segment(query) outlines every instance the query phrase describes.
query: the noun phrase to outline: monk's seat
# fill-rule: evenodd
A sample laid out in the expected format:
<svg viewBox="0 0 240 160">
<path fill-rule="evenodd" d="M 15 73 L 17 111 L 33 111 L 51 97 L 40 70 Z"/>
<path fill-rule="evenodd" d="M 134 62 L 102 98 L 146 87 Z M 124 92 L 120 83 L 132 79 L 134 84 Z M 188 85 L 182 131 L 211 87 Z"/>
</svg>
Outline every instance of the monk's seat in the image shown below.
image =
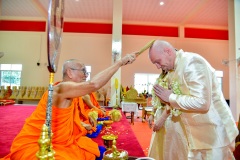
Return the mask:
<svg viewBox="0 0 240 160">
<path fill-rule="evenodd" d="M 4 105 L 2 106 L 8 105 L 15 104 L 15 102 L 16 101 L 12 100 L 8 99 L 10 100 L 0 100 L 0 105 Z"/>
</svg>

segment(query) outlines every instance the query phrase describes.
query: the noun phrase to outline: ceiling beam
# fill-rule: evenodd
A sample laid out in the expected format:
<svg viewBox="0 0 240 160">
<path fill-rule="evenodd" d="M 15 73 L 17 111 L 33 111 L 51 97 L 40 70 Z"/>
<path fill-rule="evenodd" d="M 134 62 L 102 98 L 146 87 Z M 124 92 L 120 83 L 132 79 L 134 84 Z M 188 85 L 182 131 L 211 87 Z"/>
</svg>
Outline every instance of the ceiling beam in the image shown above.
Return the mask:
<svg viewBox="0 0 240 160">
<path fill-rule="evenodd" d="M 39 1 L 40 0 L 32 0 L 32 2 L 35 6 L 36 8 L 42 15 L 45 19 L 48 19 L 48 12 L 47 11 Z"/>
<path fill-rule="evenodd" d="M 205 9 L 203 8 L 208 5 L 209 1 L 210 0 L 201 0 L 198 4 L 198 6 L 197 4 L 187 16 L 186 14 L 186 17 L 180 22 L 180 26 L 183 26 L 184 25 L 191 20 L 203 10 L 201 9 Z"/>
</svg>

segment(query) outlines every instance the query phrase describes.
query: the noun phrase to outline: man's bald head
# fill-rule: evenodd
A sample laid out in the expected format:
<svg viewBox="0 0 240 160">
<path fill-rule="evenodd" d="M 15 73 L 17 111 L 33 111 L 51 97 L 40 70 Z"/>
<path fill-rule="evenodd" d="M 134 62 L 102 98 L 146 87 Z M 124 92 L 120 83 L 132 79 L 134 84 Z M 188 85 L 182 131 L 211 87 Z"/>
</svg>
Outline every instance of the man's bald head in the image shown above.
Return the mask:
<svg viewBox="0 0 240 160">
<path fill-rule="evenodd" d="M 161 69 L 167 71 L 174 69 L 174 64 L 176 56 L 176 52 L 174 47 L 169 43 L 165 41 L 157 40 L 156 40 L 150 48 L 149 51 L 149 57 L 152 63 L 155 64 L 158 69 Z"/>
</svg>

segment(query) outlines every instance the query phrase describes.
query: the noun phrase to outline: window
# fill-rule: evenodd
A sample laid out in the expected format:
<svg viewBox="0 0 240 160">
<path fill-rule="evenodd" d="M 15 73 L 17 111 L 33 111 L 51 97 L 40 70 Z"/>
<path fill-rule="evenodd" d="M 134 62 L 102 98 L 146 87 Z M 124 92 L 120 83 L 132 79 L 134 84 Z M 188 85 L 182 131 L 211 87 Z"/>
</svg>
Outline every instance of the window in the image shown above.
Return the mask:
<svg viewBox="0 0 240 160">
<path fill-rule="evenodd" d="M 90 80 L 91 76 L 90 78 L 91 72 L 91 66 L 85 66 L 88 74 L 88 76 L 86 80 L 86 81 Z"/>
<path fill-rule="evenodd" d="M 134 87 L 138 92 L 139 93 L 143 93 L 145 91 L 149 93 L 150 95 L 151 93 L 151 92 L 153 85 L 158 77 L 159 77 L 159 74 L 148 74 L 140 73 L 136 73 L 134 76 Z"/>
<path fill-rule="evenodd" d="M 0 64 L 0 86 L 20 86 L 21 80 L 21 74 L 22 68 L 22 64 Z"/>
</svg>

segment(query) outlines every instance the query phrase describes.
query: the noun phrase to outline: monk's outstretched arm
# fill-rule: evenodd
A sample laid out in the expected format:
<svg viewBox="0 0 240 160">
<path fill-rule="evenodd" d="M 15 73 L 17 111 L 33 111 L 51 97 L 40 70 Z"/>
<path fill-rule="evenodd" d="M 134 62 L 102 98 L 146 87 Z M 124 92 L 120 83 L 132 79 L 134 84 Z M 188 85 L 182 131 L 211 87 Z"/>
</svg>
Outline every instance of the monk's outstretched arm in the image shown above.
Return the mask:
<svg viewBox="0 0 240 160">
<path fill-rule="evenodd" d="M 72 82 L 63 82 L 56 86 L 55 89 L 55 93 L 56 93 L 62 98 L 73 98 L 82 96 L 95 91 L 99 89 L 107 83 L 110 79 L 117 71 L 120 67 L 125 65 L 130 64 L 135 61 L 136 57 L 136 53 L 135 52 L 131 54 L 128 54 L 120 60 L 114 63 L 113 65 L 102 71 L 93 77 L 90 81 L 78 83 Z"/>
</svg>

